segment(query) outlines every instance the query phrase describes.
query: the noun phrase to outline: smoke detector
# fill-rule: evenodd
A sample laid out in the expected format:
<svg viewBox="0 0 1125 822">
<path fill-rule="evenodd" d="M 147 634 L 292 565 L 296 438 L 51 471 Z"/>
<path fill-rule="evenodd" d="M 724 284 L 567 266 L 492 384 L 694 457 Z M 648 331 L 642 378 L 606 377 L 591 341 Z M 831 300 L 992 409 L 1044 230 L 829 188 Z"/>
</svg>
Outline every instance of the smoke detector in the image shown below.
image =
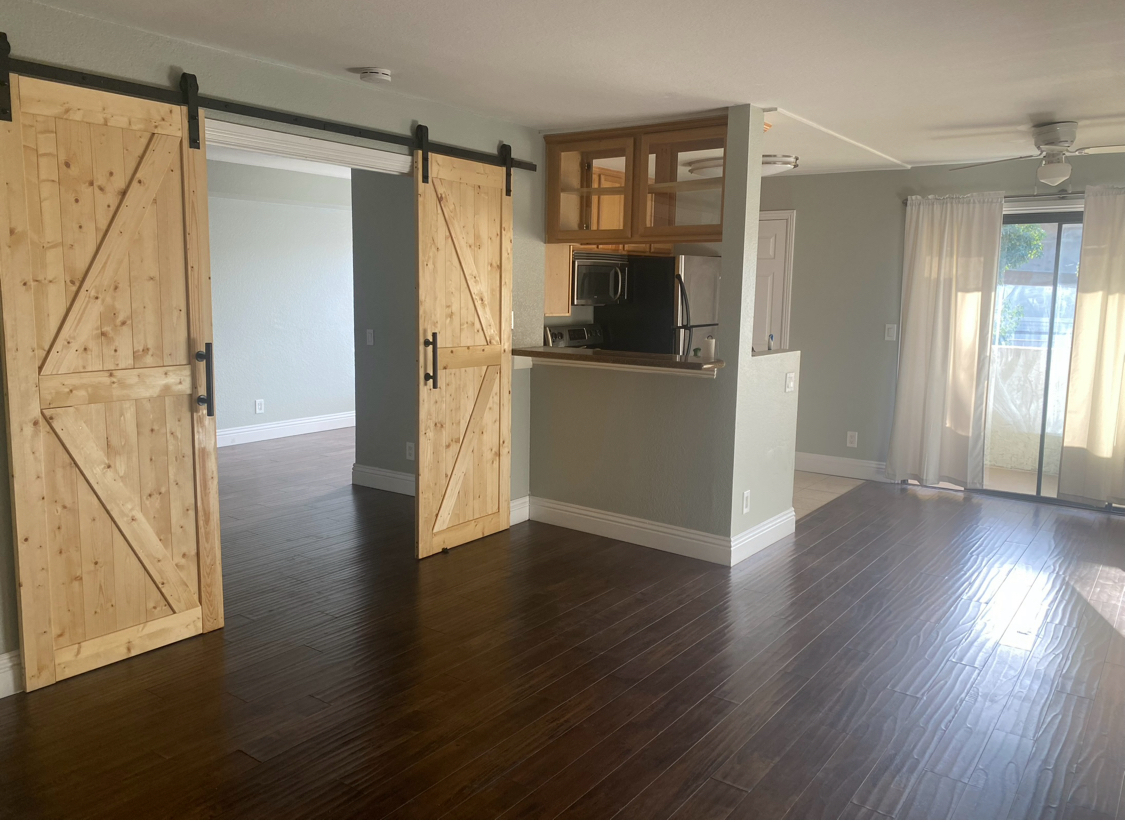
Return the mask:
<svg viewBox="0 0 1125 822">
<path fill-rule="evenodd" d="M 390 70 L 385 68 L 371 67 L 359 67 L 350 70 L 357 73 L 362 81 L 370 83 L 390 83 L 392 80 L 392 74 Z"/>
</svg>

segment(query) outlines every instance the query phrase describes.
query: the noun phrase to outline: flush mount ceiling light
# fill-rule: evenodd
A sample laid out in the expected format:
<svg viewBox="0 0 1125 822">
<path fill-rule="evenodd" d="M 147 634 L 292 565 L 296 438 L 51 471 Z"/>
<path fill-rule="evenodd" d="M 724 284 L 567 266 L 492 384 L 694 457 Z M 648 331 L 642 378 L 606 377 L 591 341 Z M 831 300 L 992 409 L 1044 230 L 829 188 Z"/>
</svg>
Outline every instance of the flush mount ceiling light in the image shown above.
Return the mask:
<svg viewBox="0 0 1125 822">
<path fill-rule="evenodd" d="M 798 167 L 798 157 L 794 155 L 763 155 L 762 160 L 762 176 L 769 176 L 778 174 Z"/>
<path fill-rule="evenodd" d="M 686 163 L 689 174 L 699 177 L 710 178 L 716 178 L 722 176 L 723 172 L 724 158 L 721 156 L 694 160 Z"/>
<path fill-rule="evenodd" d="M 713 157 L 691 161 L 686 164 L 689 174 L 697 177 L 710 178 L 716 178 L 723 175 L 724 157 Z M 761 176 L 769 176 L 784 172 L 798 167 L 798 157 L 793 155 L 763 155 Z"/>
<path fill-rule="evenodd" d="M 1038 181 L 1050 186 L 1058 186 L 1071 177 L 1072 168 L 1066 160 L 1065 153 L 1050 152 L 1043 160 L 1036 174 Z"/>
<path fill-rule="evenodd" d="M 370 83 L 390 83 L 392 80 L 392 75 L 390 70 L 385 68 L 371 67 L 359 67 L 348 70 L 358 75 L 362 81 Z"/>
</svg>

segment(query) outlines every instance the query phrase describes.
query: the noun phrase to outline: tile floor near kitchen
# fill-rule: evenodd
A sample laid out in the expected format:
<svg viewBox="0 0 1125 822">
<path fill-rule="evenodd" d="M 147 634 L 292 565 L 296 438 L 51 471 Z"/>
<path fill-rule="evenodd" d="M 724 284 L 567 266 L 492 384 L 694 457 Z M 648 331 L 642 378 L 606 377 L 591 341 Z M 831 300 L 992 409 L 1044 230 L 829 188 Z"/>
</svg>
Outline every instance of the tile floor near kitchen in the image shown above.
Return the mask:
<svg viewBox="0 0 1125 822">
<path fill-rule="evenodd" d="M 793 505 L 796 519 L 799 519 L 852 489 L 864 483 L 862 480 L 801 471 L 796 471 L 794 478 L 794 490 Z"/>
</svg>

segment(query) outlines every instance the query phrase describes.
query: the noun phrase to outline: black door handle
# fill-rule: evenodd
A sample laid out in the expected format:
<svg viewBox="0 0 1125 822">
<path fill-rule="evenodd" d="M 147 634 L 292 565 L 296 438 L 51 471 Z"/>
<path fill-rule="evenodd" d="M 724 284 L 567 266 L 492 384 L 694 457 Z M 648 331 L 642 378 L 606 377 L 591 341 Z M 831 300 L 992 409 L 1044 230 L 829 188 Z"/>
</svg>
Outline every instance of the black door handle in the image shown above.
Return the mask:
<svg viewBox="0 0 1125 822">
<path fill-rule="evenodd" d="M 214 417 L 213 355 L 213 347 L 211 342 L 206 342 L 204 351 L 196 351 L 195 356 L 196 361 L 205 363 L 205 393 L 196 397 L 197 406 L 205 406 L 207 410 L 207 416 Z"/>
<path fill-rule="evenodd" d="M 424 340 L 424 346 L 431 348 L 432 373 L 427 372 L 424 376 L 424 380 L 431 383 L 431 389 L 438 389 L 438 373 L 439 369 L 438 356 L 438 336 L 437 332 L 433 332 L 430 339 Z"/>
</svg>

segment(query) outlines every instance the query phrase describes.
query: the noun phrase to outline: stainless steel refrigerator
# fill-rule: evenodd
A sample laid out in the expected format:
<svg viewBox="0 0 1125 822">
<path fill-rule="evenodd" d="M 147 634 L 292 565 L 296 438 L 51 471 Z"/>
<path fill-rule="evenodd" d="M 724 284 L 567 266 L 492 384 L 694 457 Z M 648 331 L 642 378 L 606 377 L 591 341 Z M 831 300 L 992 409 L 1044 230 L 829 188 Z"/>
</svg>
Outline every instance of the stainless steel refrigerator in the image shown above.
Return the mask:
<svg viewBox="0 0 1125 822">
<path fill-rule="evenodd" d="M 720 258 L 682 255 L 674 257 L 629 256 L 629 293 L 626 302 L 594 307 L 594 319 L 604 330 L 605 342 L 601 347 L 613 350 L 689 354 L 696 348 L 703 348 L 703 340 L 710 335 L 718 339 L 718 320 L 720 284 Z"/>
</svg>

